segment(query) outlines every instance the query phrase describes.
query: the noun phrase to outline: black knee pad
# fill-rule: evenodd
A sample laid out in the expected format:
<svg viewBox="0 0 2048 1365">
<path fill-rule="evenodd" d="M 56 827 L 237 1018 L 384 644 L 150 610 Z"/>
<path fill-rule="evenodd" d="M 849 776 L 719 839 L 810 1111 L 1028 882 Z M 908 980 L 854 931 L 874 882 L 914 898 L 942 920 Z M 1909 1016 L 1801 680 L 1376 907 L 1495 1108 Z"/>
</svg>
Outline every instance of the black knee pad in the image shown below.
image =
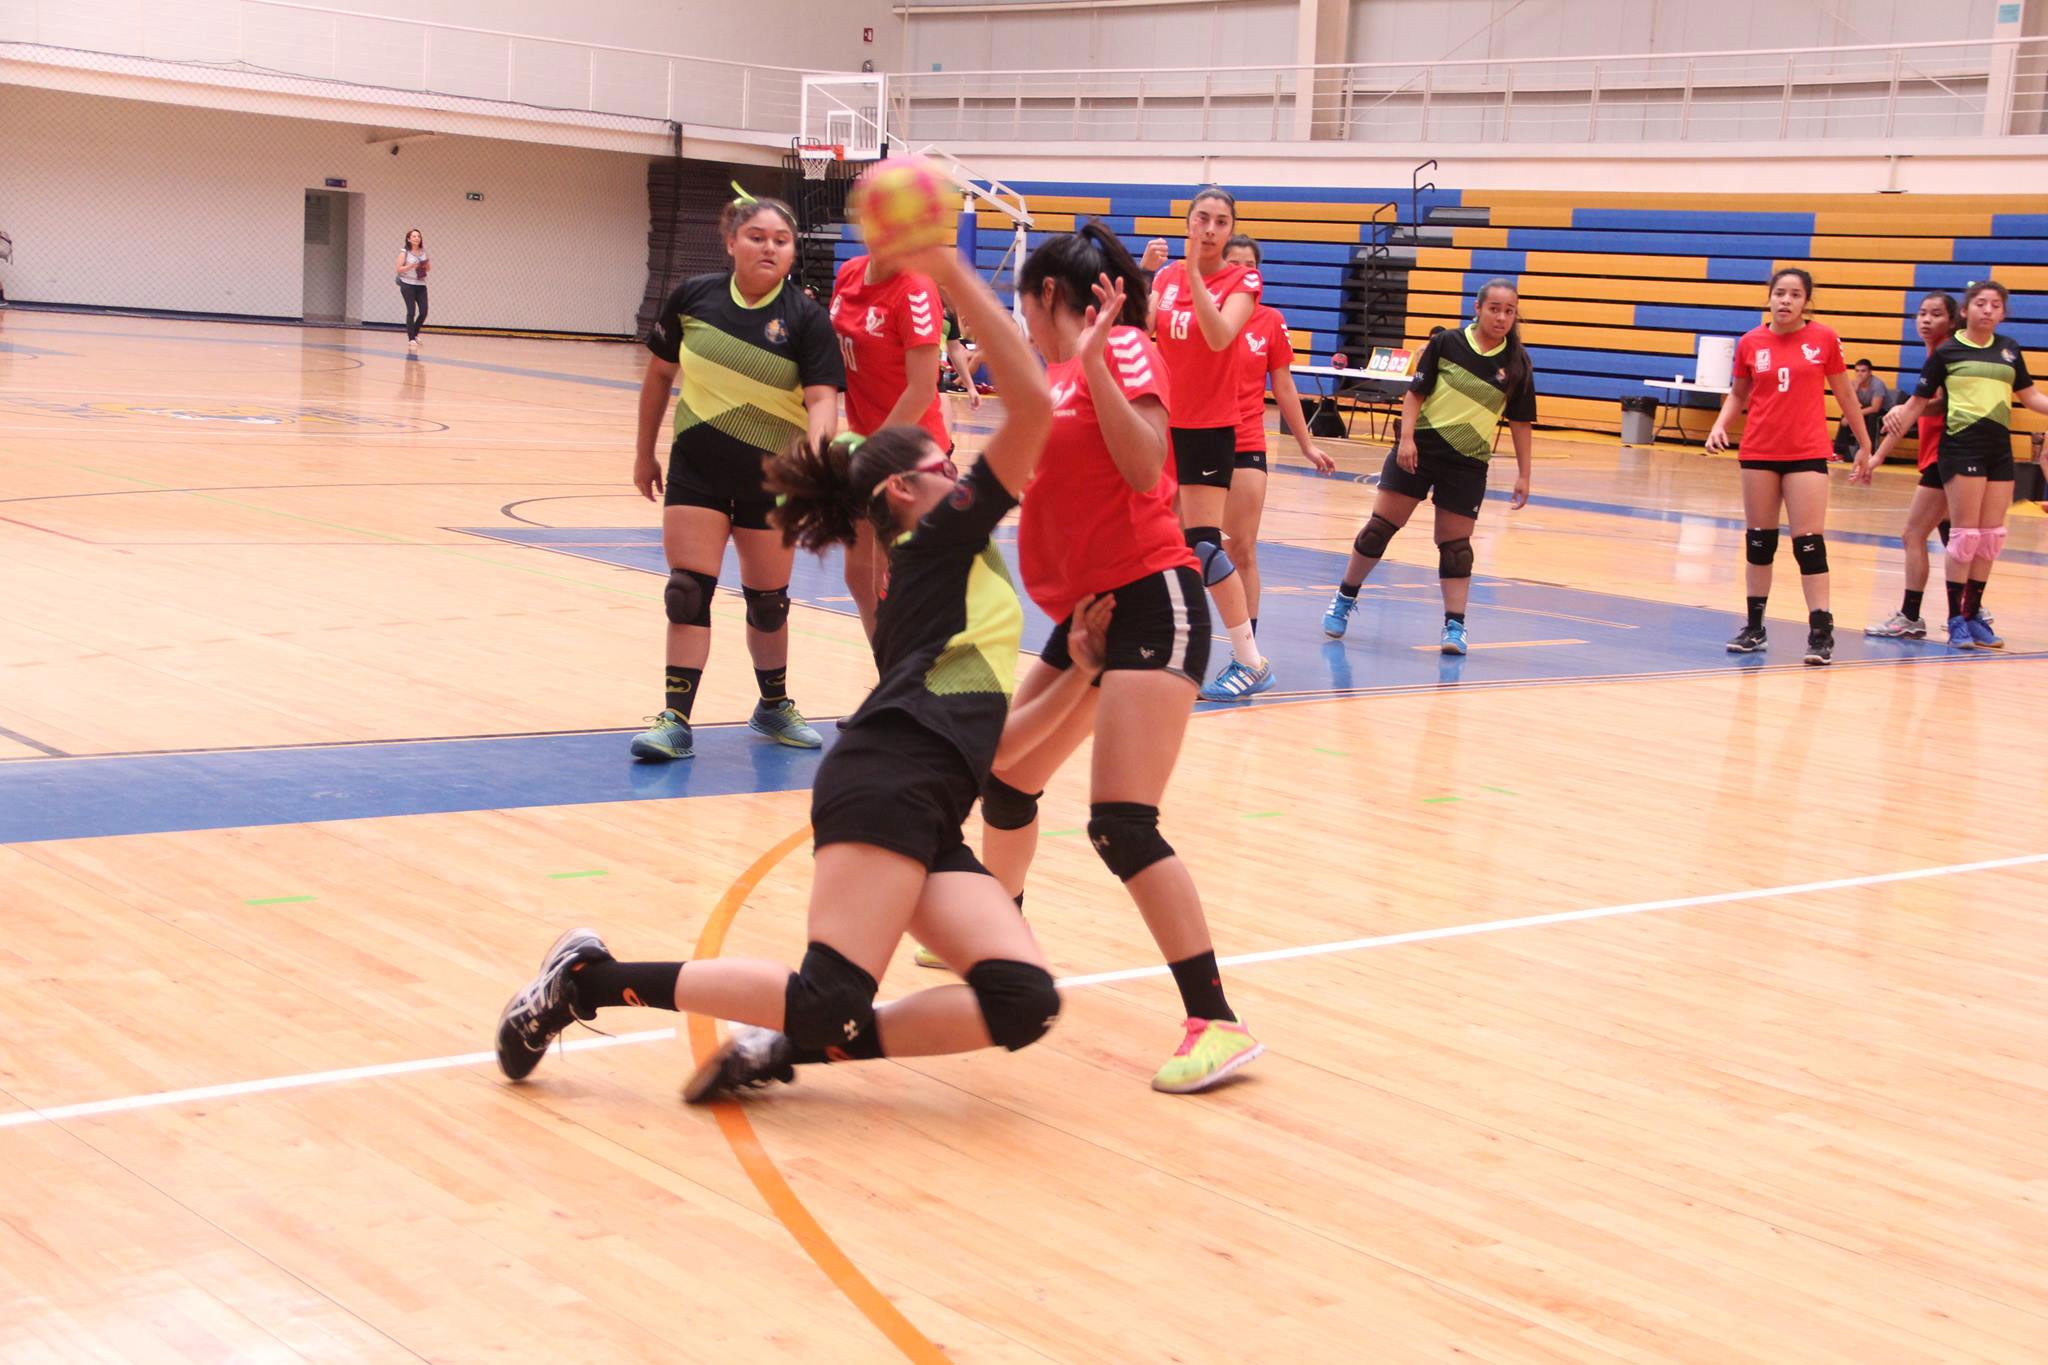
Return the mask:
<svg viewBox="0 0 2048 1365">
<path fill-rule="evenodd" d="M 1374 512 L 1355 538 L 1353 548 L 1355 552 L 1368 559 L 1377 560 L 1383 556 L 1392 538 L 1400 528 L 1395 524 Z"/>
<path fill-rule="evenodd" d="M 781 630 L 786 622 L 790 607 L 790 598 L 786 587 L 771 589 L 756 589 L 743 586 L 742 591 L 745 602 L 745 613 L 747 624 L 757 630 L 770 633 Z"/>
<path fill-rule="evenodd" d="M 1824 538 L 1822 533 L 1791 537 L 1792 553 L 1800 573 L 1805 576 L 1828 573 L 1828 564 Z"/>
<path fill-rule="evenodd" d="M 1184 531 L 1184 541 L 1196 555 L 1206 586 L 1212 587 L 1228 578 L 1237 568 L 1223 547 L 1221 528 L 1213 526 L 1187 527 Z"/>
<path fill-rule="evenodd" d="M 1105 865 L 1121 880 L 1129 881 L 1154 864 L 1175 854 L 1173 848 L 1158 832 L 1158 807 L 1150 805 L 1117 802 L 1092 804 L 1088 832 L 1091 841 Z"/>
<path fill-rule="evenodd" d="M 1751 528 L 1745 532 L 1746 559 L 1750 564 L 1769 565 L 1774 561 L 1780 537 L 1780 530 L 1774 527 L 1765 529 Z"/>
<path fill-rule="evenodd" d="M 1026 828 L 1036 820 L 1041 793 L 1028 793 L 1009 785 L 991 773 L 982 789 L 982 811 L 985 824 L 993 829 L 1010 830 Z"/>
<path fill-rule="evenodd" d="M 1051 975 L 1041 967 L 1011 960 L 989 959 L 976 964 L 965 974 L 966 983 L 974 992 L 992 1042 L 1015 1052 L 1039 1040 L 1049 1031 L 1061 1011 L 1061 999 Z"/>
<path fill-rule="evenodd" d="M 715 576 L 682 569 L 671 569 L 664 593 L 664 602 L 669 621 L 674 624 L 708 627 L 711 623 L 711 600 L 719 579 Z"/>
<path fill-rule="evenodd" d="M 875 1027 L 874 999 L 878 989 L 877 980 L 829 946 L 813 941 L 809 946 L 799 972 L 791 974 L 786 989 L 783 1033 L 800 1048 L 847 1051 L 873 1038 Z"/>
<path fill-rule="evenodd" d="M 1471 542 L 1467 537 L 1439 543 L 1439 576 L 1443 579 L 1466 579 L 1472 577 L 1474 554 Z"/>
<path fill-rule="evenodd" d="M 1937 529 L 1941 545 L 1946 548 L 1950 542 L 1952 523 L 1947 519 L 1943 519 L 1938 525 Z"/>
</svg>

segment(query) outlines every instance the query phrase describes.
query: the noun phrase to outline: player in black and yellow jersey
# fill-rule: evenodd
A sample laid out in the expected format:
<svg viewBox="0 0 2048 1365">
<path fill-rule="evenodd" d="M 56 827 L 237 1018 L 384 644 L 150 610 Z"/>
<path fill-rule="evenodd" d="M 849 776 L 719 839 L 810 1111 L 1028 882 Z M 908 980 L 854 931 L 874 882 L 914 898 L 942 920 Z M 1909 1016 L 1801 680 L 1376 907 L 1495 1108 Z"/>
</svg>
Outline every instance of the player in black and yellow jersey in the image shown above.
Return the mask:
<svg viewBox="0 0 2048 1365">
<path fill-rule="evenodd" d="M 1344 636 L 1363 581 L 1375 569 L 1394 534 L 1406 525 L 1424 497 L 1434 498 L 1440 584 L 1446 614 L 1439 645 L 1444 654 L 1463 655 L 1467 650 L 1465 618 L 1474 558 L 1470 538 L 1485 496 L 1491 454 L 1500 422 L 1508 422 L 1518 468 L 1510 510 L 1526 505 L 1531 473 L 1532 425 L 1537 415 L 1533 368 L 1518 334 L 1518 292 L 1508 280 L 1493 278 L 1478 289 L 1473 323 L 1436 333 L 1425 346 L 1403 404 L 1400 442 L 1384 465 L 1373 512 L 1358 535 L 1340 587 L 1323 618 L 1324 631 L 1331 639 Z"/>
<path fill-rule="evenodd" d="M 783 744 L 816 750 L 823 742 L 787 696 L 790 550 L 767 520 L 774 501 L 764 487 L 764 461 L 798 437 L 827 441 L 835 431 L 842 370 L 838 345 L 825 310 L 786 282 L 796 249 L 792 211 L 776 200 L 744 198 L 728 206 L 721 228 L 733 269 L 686 279 L 668 298 L 647 343 L 652 352 L 641 391 L 634 484 L 649 501 L 664 493 L 664 474 L 654 446 L 678 370 L 681 382 L 664 502 L 663 546 L 670 573 L 664 597 L 668 619 L 664 707 L 630 748 L 637 759 L 668 760 L 693 756 L 690 716 L 710 649 L 711 606 L 728 537 L 739 555 L 748 644 L 761 696 L 749 727 Z"/>
<path fill-rule="evenodd" d="M 1004 398 L 1002 424 L 964 478 L 930 433 L 913 425 L 888 426 L 864 440 L 801 441 L 770 464 L 770 485 L 785 498 L 773 517 L 784 540 L 814 550 L 850 543 L 863 523 L 889 551 L 889 586 L 879 606 L 874 644 L 880 678 L 819 768 L 813 792 L 815 875 L 808 916 L 809 946 L 799 971 L 768 961 L 721 958 L 688 962 L 619 962 L 593 931 L 571 929 L 550 949 L 539 975 L 505 1007 L 496 1044 L 501 1067 L 515 1081 L 531 1073 L 556 1033 L 602 1008 L 636 1004 L 704 1013 L 746 1023 L 684 1088 L 693 1104 L 793 1076 L 804 1063 L 957 1052 L 998 1044 L 1014 1051 L 1041 1038 L 1060 1012 L 1059 994 L 1020 911 L 963 840 L 961 828 L 1000 752 L 1040 744 L 1086 698 L 1103 665 L 1103 629 L 1112 603 L 1099 598 L 1078 610 L 1068 644 L 1079 666 L 1013 712 L 1010 704 L 1024 615 L 991 534 L 1032 476 L 1054 419 L 1046 375 L 986 285 L 947 249 L 916 253 L 900 263 L 945 285 L 983 341 L 982 353 Z M 876 1009 L 877 982 L 906 931 L 963 969 L 964 982 L 921 991 Z M 1122 289 L 1104 287 L 1086 344 L 1102 347 L 1123 306 Z"/>
<path fill-rule="evenodd" d="M 1937 394 L 1946 394 L 1946 421 L 1937 458 L 1952 524 L 1945 559 L 1950 618 L 1947 643 L 1956 648 L 2002 648 L 2004 643 L 1979 615 L 1986 582 L 2006 539 L 2005 520 L 2013 495 L 2015 476 L 2010 413 L 2014 401 L 2048 414 L 2048 395 L 2035 386 L 2019 343 L 1997 329 L 2005 319 L 2007 290 L 1995 281 L 1984 281 L 1971 285 L 1963 299 L 1964 327 L 1930 352 L 1913 397 L 1885 416 L 1887 433 L 1905 432 Z"/>
</svg>

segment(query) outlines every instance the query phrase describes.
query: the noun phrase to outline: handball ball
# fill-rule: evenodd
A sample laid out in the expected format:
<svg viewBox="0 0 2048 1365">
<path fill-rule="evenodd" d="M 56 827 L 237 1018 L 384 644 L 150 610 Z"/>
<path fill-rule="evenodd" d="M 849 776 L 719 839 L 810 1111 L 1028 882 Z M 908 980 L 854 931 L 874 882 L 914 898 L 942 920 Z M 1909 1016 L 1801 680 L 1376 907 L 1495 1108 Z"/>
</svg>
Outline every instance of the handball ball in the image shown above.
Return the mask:
<svg viewBox="0 0 2048 1365">
<path fill-rule="evenodd" d="M 863 175 L 854 188 L 849 208 L 859 223 L 870 253 L 879 257 L 946 245 L 947 204 L 954 193 L 950 177 L 922 158 L 883 160 Z"/>
</svg>

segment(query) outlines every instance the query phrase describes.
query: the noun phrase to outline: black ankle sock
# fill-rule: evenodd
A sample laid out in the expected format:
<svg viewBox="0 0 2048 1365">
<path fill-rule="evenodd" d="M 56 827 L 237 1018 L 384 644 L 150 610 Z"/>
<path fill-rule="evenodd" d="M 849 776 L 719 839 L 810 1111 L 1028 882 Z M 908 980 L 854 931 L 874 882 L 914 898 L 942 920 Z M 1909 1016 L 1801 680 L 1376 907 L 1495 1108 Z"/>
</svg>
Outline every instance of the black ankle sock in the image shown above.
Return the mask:
<svg viewBox="0 0 2048 1365">
<path fill-rule="evenodd" d="M 1258 628 L 1258 617 L 1253 616 L 1249 618 L 1249 625 L 1255 636 Z"/>
<path fill-rule="evenodd" d="M 1811 610 L 1809 614 L 1809 626 L 1811 630 L 1832 629 L 1833 619 L 1831 612 L 1826 610 Z"/>
<path fill-rule="evenodd" d="M 665 707 L 680 714 L 685 720 L 689 719 L 704 669 L 667 666 L 665 673 Z"/>
<path fill-rule="evenodd" d="M 1454 612 L 1446 611 L 1444 614 L 1446 623 L 1455 622 L 1462 624 L 1466 621 L 1466 617 L 1464 612 Z"/>
<path fill-rule="evenodd" d="M 1924 595 L 1924 590 L 1905 590 L 1901 611 L 1903 615 L 1911 619 L 1919 619 L 1922 610 Z"/>
<path fill-rule="evenodd" d="M 754 670 L 761 699 L 765 703 L 774 705 L 787 700 L 787 665 L 778 668 Z"/>
<path fill-rule="evenodd" d="M 675 991 L 678 974 L 684 964 L 677 962 L 633 962 L 599 961 L 583 964 L 572 970 L 571 978 L 575 986 L 578 1014 L 609 1007 L 632 1006 L 676 1010 Z"/>
<path fill-rule="evenodd" d="M 1187 1016 L 1193 1018 L 1238 1022 L 1228 1004 L 1220 980 L 1220 969 L 1214 951 L 1210 951 L 1168 965 L 1179 989 Z"/>
<path fill-rule="evenodd" d="M 1363 584 L 1355 585 L 1340 582 L 1338 591 L 1343 597 L 1355 599 Z"/>
<path fill-rule="evenodd" d="M 1981 580 L 1968 580 L 1964 587 L 1962 602 L 1962 614 L 1967 618 L 1976 618 L 1980 613 L 1983 594 L 1987 582 Z"/>
<path fill-rule="evenodd" d="M 1950 618 L 1964 615 L 1964 601 L 1965 585 L 1961 582 L 1947 580 L 1946 585 Z"/>
<path fill-rule="evenodd" d="M 1767 597 L 1751 596 L 1746 599 L 1747 619 L 1747 626 L 1751 629 L 1762 629 L 1764 613 L 1767 602 Z"/>
</svg>

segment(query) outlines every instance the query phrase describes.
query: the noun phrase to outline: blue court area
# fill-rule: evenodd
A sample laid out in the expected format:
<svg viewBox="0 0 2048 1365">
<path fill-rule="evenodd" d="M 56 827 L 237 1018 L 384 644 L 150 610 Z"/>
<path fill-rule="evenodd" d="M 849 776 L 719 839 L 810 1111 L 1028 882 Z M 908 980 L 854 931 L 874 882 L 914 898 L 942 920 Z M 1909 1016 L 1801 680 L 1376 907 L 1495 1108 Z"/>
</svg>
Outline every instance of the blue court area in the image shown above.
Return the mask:
<svg viewBox="0 0 2048 1365">
<path fill-rule="evenodd" d="M 775 745 L 740 726 L 699 726 L 694 760 L 660 765 L 635 764 L 626 755 L 627 730 L 169 754 L 21 759 L 0 764 L 0 843 L 392 816 L 798 790 L 809 786 L 820 755 Z M 1736 615 L 1545 584 L 1476 577 L 1471 601 L 1472 654 L 1446 657 L 1435 647 L 1442 617 L 1435 576 L 1429 569 L 1385 563 L 1365 589 L 1345 640 L 1327 640 L 1320 622 L 1345 560 L 1335 552 L 1272 543 L 1261 548 L 1264 591 L 1260 637 L 1279 684 L 1250 705 L 1261 706 L 1323 698 L 1800 668 L 1805 631 L 1792 623 L 1774 623 L 1767 654 L 1731 657 L 1722 646 L 1738 623 Z M 656 528 L 553 528 L 520 526 L 471 529 L 490 539 L 666 575 Z M 1921 662 L 1982 667 L 2000 656 L 1955 655 L 1938 643 L 1868 640 L 1848 621 L 1837 642 L 1837 665 Z M 837 560 L 798 556 L 791 597 L 810 607 L 852 615 Z M 1026 645 L 1041 643 L 1052 624 L 1027 601 Z M 721 590 L 737 591 L 738 563 L 729 553 Z M 1212 672 L 1228 654 L 1220 637 L 1212 653 Z"/>
</svg>

